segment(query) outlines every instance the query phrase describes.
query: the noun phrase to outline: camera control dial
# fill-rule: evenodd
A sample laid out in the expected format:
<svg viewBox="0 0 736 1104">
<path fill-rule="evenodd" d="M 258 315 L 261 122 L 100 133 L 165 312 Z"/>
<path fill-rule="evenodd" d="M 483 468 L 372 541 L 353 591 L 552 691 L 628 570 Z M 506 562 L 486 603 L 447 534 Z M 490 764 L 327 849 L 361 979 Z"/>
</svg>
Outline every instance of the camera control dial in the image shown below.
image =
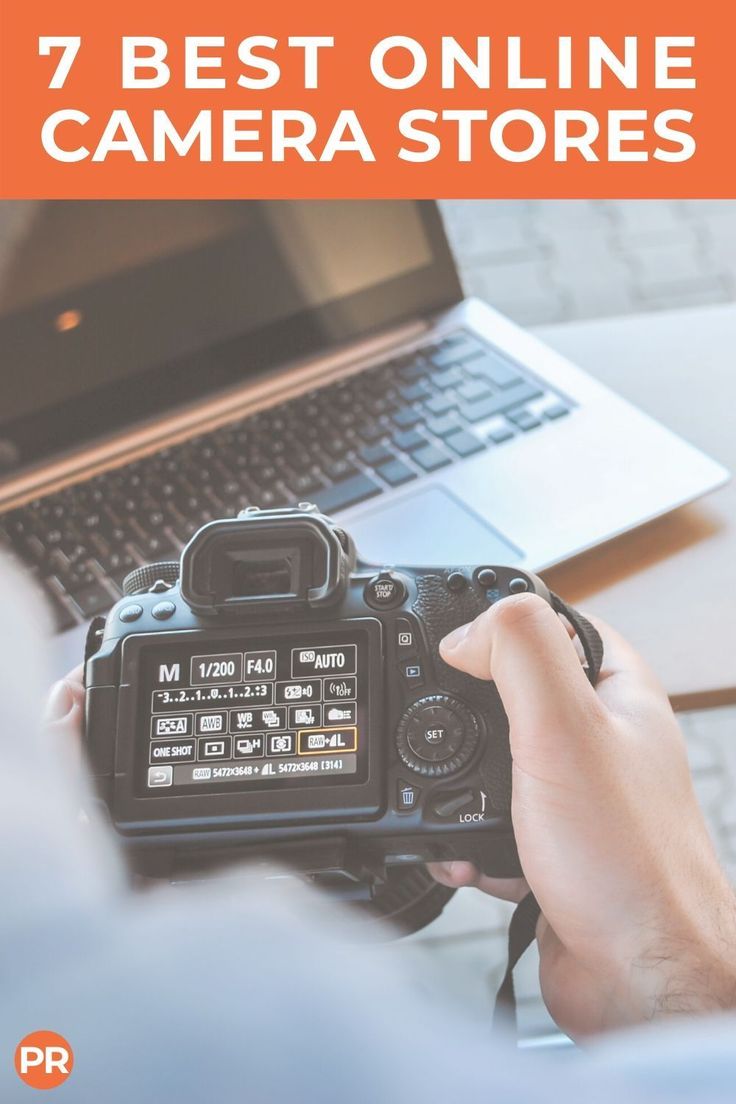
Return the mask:
<svg viewBox="0 0 736 1104">
<path fill-rule="evenodd" d="M 477 720 L 469 708 L 455 698 L 445 694 L 433 694 L 414 701 L 408 708 L 400 720 L 397 731 L 397 747 L 399 755 L 406 766 L 426 776 L 437 777 L 449 775 L 461 769 L 471 758 L 479 743 L 480 734 Z"/>
</svg>

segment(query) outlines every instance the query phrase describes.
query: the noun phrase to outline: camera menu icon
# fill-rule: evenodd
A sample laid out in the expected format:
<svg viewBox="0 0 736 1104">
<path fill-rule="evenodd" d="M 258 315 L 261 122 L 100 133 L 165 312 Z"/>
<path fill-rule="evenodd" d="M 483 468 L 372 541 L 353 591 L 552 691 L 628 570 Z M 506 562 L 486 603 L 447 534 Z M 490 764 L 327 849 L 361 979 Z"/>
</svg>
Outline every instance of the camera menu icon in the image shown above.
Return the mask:
<svg viewBox="0 0 736 1104">
<path fill-rule="evenodd" d="M 198 758 L 200 761 L 204 759 L 224 759 L 229 758 L 231 741 L 229 737 L 226 738 L 210 739 L 200 739 L 198 742 Z"/>
<path fill-rule="evenodd" d="M 324 708 L 324 719 L 325 725 L 331 726 L 344 724 L 349 725 L 354 725 L 357 723 L 356 716 L 356 702 L 341 702 L 333 704 L 326 704 Z"/>
<path fill-rule="evenodd" d="M 173 782 L 173 765 L 156 765 L 150 767 L 148 771 L 148 784 L 149 788 L 153 788 L 171 786 Z"/>
<path fill-rule="evenodd" d="M 341 701 L 345 699 L 352 699 L 356 697 L 357 689 L 357 680 L 355 676 L 350 677 L 334 678 L 326 678 L 324 681 L 324 697 L 325 701 Z"/>
<path fill-rule="evenodd" d="M 343 645 L 328 645 L 305 649 L 297 648 L 292 649 L 291 656 L 292 678 L 311 677 L 321 675 L 352 675 L 356 673 L 357 657 L 357 644 L 345 644 Z"/>
<path fill-rule="evenodd" d="M 152 719 L 152 731 L 151 735 L 158 738 L 165 737 L 175 737 L 190 736 L 192 733 L 192 713 L 183 714 L 158 716 Z"/>
<path fill-rule="evenodd" d="M 321 679 L 281 682 L 276 683 L 276 694 L 275 699 L 277 703 L 319 702 L 322 694 L 322 684 Z"/>
<path fill-rule="evenodd" d="M 282 707 L 266 707 L 266 708 L 230 710 L 229 731 L 234 734 L 245 733 L 254 731 L 282 729 L 286 728 L 286 709 Z"/>
<path fill-rule="evenodd" d="M 295 754 L 295 733 L 291 732 L 286 733 L 270 734 L 267 737 L 267 755 L 272 756 L 291 756 Z"/>
<path fill-rule="evenodd" d="M 261 758 L 264 754 L 265 737 L 263 733 L 253 734 L 253 735 L 235 738 L 233 753 L 235 758 Z"/>
<path fill-rule="evenodd" d="M 212 735 L 220 733 L 225 733 L 227 730 L 227 714 L 224 710 L 219 712 L 201 713 L 197 714 L 195 721 L 195 730 L 197 735 Z"/>
<path fill-rule="evenodd" d="M 289 708 L 289 726 L 293 728 L 301 728 L 317 726 L 321 724 L 322 718 L 322 708 L 320 704 L 314 705 L 293 706 Z"/>
</svg>

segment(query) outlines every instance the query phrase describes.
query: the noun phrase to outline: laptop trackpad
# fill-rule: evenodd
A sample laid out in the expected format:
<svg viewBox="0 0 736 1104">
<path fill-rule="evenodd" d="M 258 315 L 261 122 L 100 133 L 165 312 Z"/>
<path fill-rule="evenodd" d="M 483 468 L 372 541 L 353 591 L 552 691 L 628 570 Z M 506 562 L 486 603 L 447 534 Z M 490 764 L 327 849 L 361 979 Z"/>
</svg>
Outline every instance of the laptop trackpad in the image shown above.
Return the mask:
<svg viewBox="0 0 736 1104">
<path fill-rule="evenodd" d="M 422 566 L 483 563 L 512 564 L 521 560 L 521 552 L 481 517 L 443 487 L 433 486 L 382 505 L 366 508 L 345 524 L 354 538 L 361 558 L 368 562 Z"/>
</svg>

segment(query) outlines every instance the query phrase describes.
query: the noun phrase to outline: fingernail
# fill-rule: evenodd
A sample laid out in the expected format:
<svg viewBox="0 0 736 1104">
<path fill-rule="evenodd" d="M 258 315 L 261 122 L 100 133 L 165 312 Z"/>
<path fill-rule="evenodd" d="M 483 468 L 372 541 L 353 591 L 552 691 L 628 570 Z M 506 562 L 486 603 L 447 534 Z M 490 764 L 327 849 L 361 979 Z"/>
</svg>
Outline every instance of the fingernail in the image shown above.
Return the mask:
<svg viewBox="0 0 736 1104">
<path fill-rule="evenodd" d="M 470 623 L 459 627 L 448 634 L 441 640 L 440 647 L 446 650 L 451 650 L 457 647 L 466 637 L 470 628 Z"/>
<path fill-rule="evenodd" d="M 74 697 L 71 688 L 66 680 L 59 680 L 52 688 L 48 697 L 44 716 L 46 722 L 56 722 L 64 719 L 71 711 L 74 705 Z"/>
</svg>

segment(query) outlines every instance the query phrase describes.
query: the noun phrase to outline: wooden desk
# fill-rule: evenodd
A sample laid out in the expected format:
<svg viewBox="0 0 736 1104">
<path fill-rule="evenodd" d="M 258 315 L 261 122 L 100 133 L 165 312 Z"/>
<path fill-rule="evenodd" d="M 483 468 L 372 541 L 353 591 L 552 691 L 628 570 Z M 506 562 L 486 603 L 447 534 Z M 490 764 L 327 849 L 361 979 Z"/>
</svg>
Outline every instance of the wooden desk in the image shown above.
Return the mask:
<svg viewBox="0 0 736 1104">
<path fill-rule="evenodd" d="M 704 708 L 736 702 L 736 481 L 711 495 L 545 573 L 550 586 L 572 602 L 616 625 L 650 661 L 660 676 L 676 709 Z M 736 473 L 736 305 L 724 305 L 543 327 L 535 331 L 543 340 Z"/>
</svg>

